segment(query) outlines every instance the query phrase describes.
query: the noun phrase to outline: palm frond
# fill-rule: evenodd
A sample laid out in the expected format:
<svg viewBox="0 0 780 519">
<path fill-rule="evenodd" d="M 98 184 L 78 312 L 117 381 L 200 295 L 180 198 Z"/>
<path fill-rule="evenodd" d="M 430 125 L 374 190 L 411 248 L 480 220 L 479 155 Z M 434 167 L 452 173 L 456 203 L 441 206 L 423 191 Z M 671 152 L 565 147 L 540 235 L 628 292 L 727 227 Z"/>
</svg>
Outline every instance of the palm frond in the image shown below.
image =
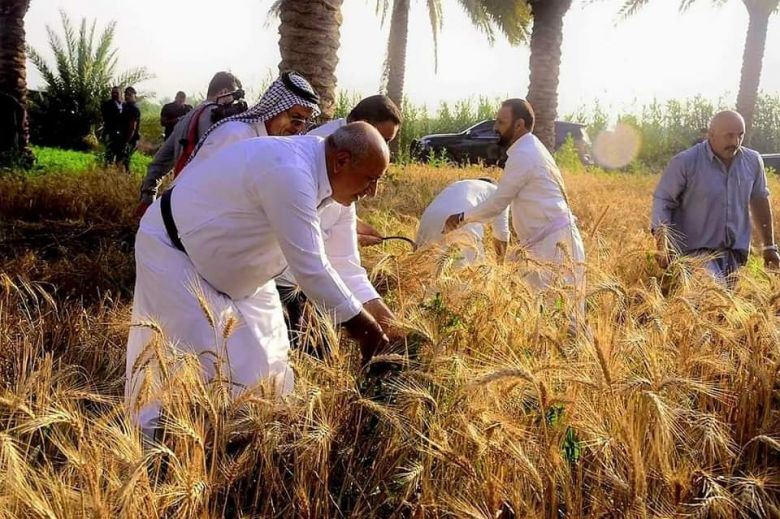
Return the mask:
<svg viewBox="0 0 780 519">
<path fill-rule="evenodd" d="M 491 20 L 486 13 L 486 7 L 484 3 L 479 0 L 461 0 L 460 4 L 474 26 L 476 27 L 486 35 L 491 46 L 495 41 L 495 30 Z"/>
<path fill-rule="evenodd" d="M 74 29 L 69 17 L 63 9 L 60 9 L 60 14 L 64 37 L 65 45 L 67 52 L 68 61 L 70 69 L 73 70 L 75 67 L 74 59 L 77 53 L 77 47 L 78 43 L 76 38 Z"/>
<path fill-rule="evenodd" d="M 130 86 L 155 77 L 144 67 L 139 67 L 137 68 L 131 69 L 124 72 L 115 78 L 115 82 L 119 85 Z"/>
<path fill-rule="evenodd" d="M 528 42 L 530 38 L 530 26 L 532 19 L 530 5 L 524 0 L 507 1 L 503 0 L 484 0 L 476 2 L 467 2 L 481 4 L 482 11 L 476 19 L 472 19 L 478 27 L 490 37 L 487 27 L 492 31 L 499 31 L 507 39 L 510 44 L 515 45 Z M 461 0 L 462 5 L 467 4 L 466 0 Z"/>
<path fill-rule="evenodd" d="M 285 0 L 274 0 L 272 4 L 269 8 L 264 25 L 266 27 L 268 27 L 281 16 L 281 12 L 283 4 Z"/>
<path fill-rule="evenodd" d="M 648 4 L 650 0 L 626 0 L 620 9 L 618 13 L 620 19 L 623 20 L 635 15 L 644 7 Z M 691 8 L 698 0 L 680 0 L 679 11 L 683 12 Z M 711 0 L 712 4 L 717 7 L 725 5 L 728 0 Z"/>
<path fill-rule="evenodd" d="M 88 132 L 100 122 L 100 103 L 108 94 L 109 88 L 116 83 L 136 84 L 153 77 L 145 67 L 133 68 L 116 76 L 117 50 L 113 47 L 116 22 L 112 21 L 99 33 L 96 21 L 89 22 L 86 18 L 81 19 L 77 31 L 65 11 L 60 11 L 61 25 L 60 32 L 56 32 L 51 26 L 46 26 L 50 50 L 54 58 L 52 66 L 36 49 L 28 47 L 28 54 L 32 63 L 40 72 L 46 84 L 47 99 L 51 109 L 58 113 L 64 113 L 73 118 L 68 124 Z"/>
<path fill-rule="evenodd" d="M 438 71 L 438 38 L 442 25 L 442 8 L 440 0 L 427 0 L 427 5 L 434 46 L 434 70 Z"/>
<path fill-rule="evenodd" d="M 621 7 L 618 12 L 618 15 L 621 20 L 624 20 L 633 16 L 637 14 L 650 0 L 627 0 Z M 683 0 L 683 4 L 686 2 Z"/>
<path fill-rule="evenodd" d="M 386 22 L 388 13 L 390 12 L 391 0 L 377 0 L 376 9 L 376 14 L 380 16 L 380 25 L 383 26 Z"/>
<path fill-rule="evenodd" d="M 32 63 L 41 75 L 45 83 L 51 85 L 57 81 L 57 77 L 48 65 L 45 58 L 32 47 L 28 45 L 26 48 L 27 57 Z"/>
<path fill-rule="evenodd" d="M 54 56 L 55 67 L 58 78 L 58 82 L 63 85 L 70 85 L 71 83 L 72 74 L 66 47 L 63 45 L 62 40 L 51 28 L 47 26 L 47 30 L 50 48 Z"/>
</svg>

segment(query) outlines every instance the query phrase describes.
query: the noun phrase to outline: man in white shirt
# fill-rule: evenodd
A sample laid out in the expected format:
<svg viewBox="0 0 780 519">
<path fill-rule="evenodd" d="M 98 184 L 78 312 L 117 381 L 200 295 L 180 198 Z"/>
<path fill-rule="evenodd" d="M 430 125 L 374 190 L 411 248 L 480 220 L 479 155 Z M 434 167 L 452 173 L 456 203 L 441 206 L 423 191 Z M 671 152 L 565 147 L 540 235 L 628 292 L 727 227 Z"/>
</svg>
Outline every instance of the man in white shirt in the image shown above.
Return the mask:
<svg viewBox="0 0 780 519">
<path fill-rule="evenodd" d="M 340 279 L 325 254 L 317 209 L 334 202 L 347 206 L 365 196 L 372 196 L 389 163 L 389 151 L 383 137 L 369 124 L 357 123 L 342 128 L 325 140 L 315 137 L 248 139 L 220 151 L 212 157 L 189 165 L 187 173 L 178 176 L 176 185 L 153 204 L 141 220 L 136 239 L 136 278 L 132 323 L 155 322 L 169 346 L 197 354 L 206 379 L 216 375 L 215 363 L 222 363 L 236 394 L 268 378 L 282 395 L 292 389 L 293 375 L 288 363 L 289 342 L 274 277 L 288 265 L 305 293 L 321 306 L 359 342 L 364 363 L 389 342 L 382 329 Z M 159 403 L 148 399 L 156 391 L 154 356 L 147 346 L 154 340 L 154 331 L 148 326 L 131 326 L 128 340 L 126 397 L 135 421 L 148 433 L 158 426 Z M 147 370 L 152 374 L 151 387 L 143 380 Z M 235 324 L 230 334 L 224 334 L 229 321 Z"/>
<path fill-rule="evenodd" d="M 308 134 L 326 137 L 338 129 L 349 123 L 363 121 L 373 125 L 389 144 L 395 137 L 402 122 L 402 118 L 399 108 L 389 97 L 382 95 L 374 95 L 363 99 L 350 111 L 346 118 L 335 119 L 309 131 Z"/>
<path fill-rule="evenodd" d="M 250 138 L 269 136 L 291 136 L 303 133 L 310 119 L 319 115 L 319 97 L 307 80 L 297 72 L 286 72 L 273 82 L 258 103 L 245 112 L 224 119 L 211 126 L 204 134 L 190 157 L 190 163 L 205 159 L 230 144 Z"/>
<path fill-rule="evenodd" d="M 394 140 L 402 123 L 402 115 L 396 104 L 388 97 L 384 95 L 374 95 L 363 99 L 350 111 L 346 118 L 341 118 L 330 121 L 309 131 L 306 135 L 314 135 L 326 137 L 338 129 L 349 123 L 361 121 L 369 123 L 378 130 L 388 144 Z M 382 243 L 382 236 L 370 225 L 358 219 L 357 226 L 358 243 L 362 246 L 376 245 Z"/>
<path fill-rule="evenodd" d="M 521 245 L 526 249 L 529 259 L 536 264 L 526 279 L 531 287 L 541 290 L 548 288 L 559 278 L 576 289 L 576 298 L 581 301 L 584 284 L 584 268 L 585 254 L 581 237 L 570 208 L 560 172 L 553 158 L 541 142 L 531 133 L 534 126 L 534 113 L 529 103 L 521 99 L 509 99 L 503 103 L 497 114 L 495 128 L 499 136 L 499 145 L 508 146 L 507 154 L 508 158 L 496 192 L 477 206 L 449 217 L 445 225 L 447 231 L 475 222 L 483 222 L 498 215 L 511 205 L 513 226 Z"/>
<path fill-rule="evenodd" d="M 380 324 L 391 340 L 399 339 L 402 333 L 391 325 L 395 317 L 372 285 L 365 270 L 361 264 L 358 242 L 371 244 L 374 236 L 381 238 L 375 229 L 357 218 L 355 204 L 346 205 L 330 204 L 319 211 L 326 255 L 341 279 L 365 308 Z M 375 127 L 387 144 L 396 137 L 402 120 L 400 112 L 392 100 L 382 95 L 376 95 L 364 99 L 355 106 L 346 119 L 337 119 L 310 131 L 307 135 L 326 137 L 347 124 L 360 121 L 368 123 Z M 303 311 L 306 298 L 298 289 L 296 279 L 287 268 L 275 281 L 285 308 L 291 343 L 296 346 L 301 345 L 299 340 L 306 330 Z"/>
<path fill-rule="evenodd" d="M 484 260 L 485 254 L 483 245 L 484 233 L 484 225 L 480 222 L 469 223 L 460 228 L 460 232 L 447 234 L 443 232 L 445 222 L 453 210 L 464 212 L 477 206 L 496 192 L 497 188 L 493 179 L 486 178 L 457 181 L 449 185 L 437 195 L 424 211 L 421 217 L 415 242 L 420 247 L 440 242 L 446 245 L 456 245 L 460 249 L 461 259 L 457 262 L 457 266 L 463 266 Z M 510 236 L 509 223 L 509 206 L 492 220 L 493 243 L 498 259 L 503 260 Z"/>
<path fill-rule="evenodd" d="M 176 124 L 170 137 L 165 140 L 147 168 L 147 174 L 141 186 L 140 203 L 135 213 L 140 217 L 157 196 L 158 189 L 162 179 L 179 163 L 180 155 L 189 153 L 205 133 L 212 125 L 212 114 L 218 107 L 218 101 L 228 93 L 236 91 L 242 87 L 240 80 L 231 73 L 224 71 L 220 71 L 214 75 L 208 86 L 206 99 L 199 105 L 182 117 Z"/>
</svg>

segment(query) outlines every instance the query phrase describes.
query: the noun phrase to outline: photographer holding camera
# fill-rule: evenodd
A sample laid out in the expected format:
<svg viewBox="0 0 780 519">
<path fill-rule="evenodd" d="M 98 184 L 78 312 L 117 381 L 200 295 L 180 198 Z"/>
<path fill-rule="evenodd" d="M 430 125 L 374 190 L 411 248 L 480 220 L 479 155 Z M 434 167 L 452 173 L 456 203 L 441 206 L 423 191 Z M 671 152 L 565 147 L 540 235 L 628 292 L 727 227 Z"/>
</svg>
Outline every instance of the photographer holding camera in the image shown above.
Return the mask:
<svg viewBox="0 0 780 519">
<path fill-rule="evenodd" d="M 166 139 L 149 166 L 141 188 L 140 204 L 136 210 L 137 216 L 142 216 L 148 206 L 154 201 L 160 180 L 173 169 L 179 170 L 178 164 L 183 156 L 184 163 L 194 147 L 210 127 L 221 118 L 232 116 L 247 109 L 246 103 L 241 99 L 243 92 L 240 80 L 230 73 L 222 71 L 215 74 L 209 84 L 206 100 L 182 117 L 175 126 L 169 138 Z"/>
</svg>

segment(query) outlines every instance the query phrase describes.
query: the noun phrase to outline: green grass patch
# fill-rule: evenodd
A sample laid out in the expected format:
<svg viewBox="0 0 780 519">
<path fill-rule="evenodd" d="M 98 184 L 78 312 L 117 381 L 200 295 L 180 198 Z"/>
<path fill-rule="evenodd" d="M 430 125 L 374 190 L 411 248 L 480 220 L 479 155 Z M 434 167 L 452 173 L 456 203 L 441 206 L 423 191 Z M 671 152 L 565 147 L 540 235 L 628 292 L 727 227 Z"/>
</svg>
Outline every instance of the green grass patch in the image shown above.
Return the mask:
<svg viewBox="0 0 780 519">
<path fill-rule="evenodd" d="M 46 174 L 54 172 L 63 172 L 77 174 L 103 167 L 103 151 L 85 152 L 67 150 L 56 148 L 34 146 L 34 151 L 36 158 L 36 163 L 30 174 Z M 144 175 L 152 157 L 136 152 L 133 156 L 131 162 L 131 172 L 136 175 Z"/>
</svg>

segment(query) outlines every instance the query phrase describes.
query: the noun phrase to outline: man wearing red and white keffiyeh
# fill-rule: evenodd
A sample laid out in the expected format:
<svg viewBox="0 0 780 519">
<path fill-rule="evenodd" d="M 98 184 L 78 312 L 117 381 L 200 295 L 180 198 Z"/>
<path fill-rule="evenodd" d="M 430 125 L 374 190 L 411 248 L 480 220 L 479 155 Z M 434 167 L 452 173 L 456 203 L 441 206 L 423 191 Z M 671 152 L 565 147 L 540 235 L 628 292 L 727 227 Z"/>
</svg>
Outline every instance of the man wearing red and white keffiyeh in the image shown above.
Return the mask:
<svg viewBox="0 0 780 519">
<path fill-rule="evenodd" d="M 211 126 L 203 136 L 190 157 L 190 162 L 202 160 L 229 145 L 245 139 L 268 136 L 288 136 L 301 134 L 305 131 L 310 120 L 319 115 L 319 97 L 306 79 L 296 72 L 286 72 L 279 77 L 262 96 L 259 102 L 247 111 L 222 120 Z"/>
</svg>

